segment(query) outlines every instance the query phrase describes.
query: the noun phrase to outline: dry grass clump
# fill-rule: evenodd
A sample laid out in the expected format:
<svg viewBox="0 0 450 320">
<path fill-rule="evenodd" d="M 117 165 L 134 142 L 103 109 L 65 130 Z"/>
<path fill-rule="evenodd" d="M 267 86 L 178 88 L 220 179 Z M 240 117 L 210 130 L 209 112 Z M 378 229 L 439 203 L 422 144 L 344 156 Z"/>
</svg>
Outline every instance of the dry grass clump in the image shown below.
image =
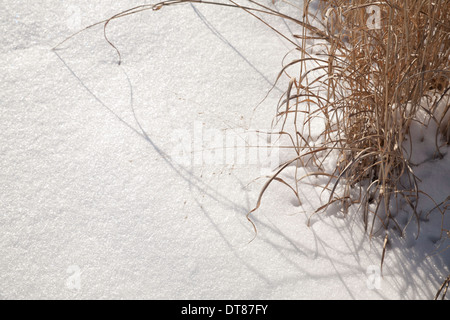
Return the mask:
<svg viewBox="0 0 450 320">
<path fill-rule="evenodd" d="M 306 0 L 303 19 L 303 33 L 294 37 L 303 40 L 298 48 L 301 58 L 290 63 L 285 68 L 297 64 L 300 68 L 299 79 L 292 79 L 278 110 L 278 122 L 282 123 L 281 134 L 289 136 L 297 156 L 284 165 L 268 182 L 273 181 L 286 166 L 296 162 L 302 165 L 315 164 L 318 174 L 328 175 L 331 179 L 326 189 L 330 191 L 329 202 L 317 211 L 325 210 L 331 203 L 341 202 L 344 210 L 356 203 L 361 206 L 365 229 L 372 235 L 380 231 L 386 231 L 392 226 L 402 235 L 406 226 L 399 225 L 393 214 L 398 208 L 399 202 L 408 204 L 419 227 L 420 215 L 417 211 L 417 205 L 420 197 L 428 196 L 419 186 L 410 158 L 403 146 L 408 142 L 414 150 L 409 134 L 413 122 L 427 126 L 432 121 L 436 126 L 436 157 L 441 157 L 440 147 L 450 142 L 449 80 L 450 76 L 450 0 L 407 0 L 377 1 L 375 6 L 372 2 L 361 0 L 320 0 L 318 10 L 309 10 L 312 0 Z M 308 126 L 317 118 L 324 119 L 326 126 L 318 142 L 310 139 Z M 333 152 L 338 152 L 338 161 L 335 172 L 325 172 L 321 164 Z M 350 194 L 356 187 L 361 189 L 361 196 L 356 199 Z M 344 192 L 338 196 L 336 191 L 339 184 L 343 187 Z M 257 205 L 251 213 L 259 207 L 261 195 Z M 288 125 L 293 128 L 289 134 Z"/>
<path fill-rule="evenodd" d="M 282 124 L 281 135 L 288 135 L 296 154 L 292 160 L 284 164 L 267 183 L 260 194 L 256 208 L 249 213 L 249 217 L 260 205 L 262 196 L 268 185 L 290 164 L 315 167 L 314 175 L 324 175 L 330 177 L 329 182 L 323 189 L 329 193 L 329 201 L 315 212 L 326 210 L 332 203 L 340 203 L 345 213 L 351 205 L 358 204 L 365 227 L 370 236 L 382 233 L 384 237 L 382 264 L 391 230 L 396 230 L 402 236 L 409 222 L 415 220 L 419 234 L 421 214 L 417 209 L 420 197 L 430 197 L 419 185 L 419 180 L 414 173 L 414 164 L 411 160 L 411 153 L 415 146 L 410 133 L 414 124 L 436 127 L 435 158 L 442 157 L 440 149 L 450 142 L 450 62 L 450 0 L 382 0 L 375 2 L 360 0 L 320 0 L 317 10 L 309 10 L 313 1 L 306 0 L 302 25 L 312 25 L 323 33 L 307 28 L 295 37 L 304 41 L 298 48 L 301 58 L 288 64 L 286 68 L 295 64 L 300 67 L 300 76 L 292 80 L 278 108 L 277 121 Z M 308 127 L 318 118 L 325 120 L 325 129 L 319 138 L 311 139 Z M 411 216 L 405 226 L 399 223 L 394 216 L 403 203 L 410 207 Z M 325 159 L 337 153 L 338 160 L 334 172 L 329 172 L 322 167 Z M 449 283 L 448 277 L 438 294 L 447 290 Z M 354 197 L 355 189 L 360 191 L 358 196 Z M 296 177 L 297 183 L 304 177 Z M 445 233 L 441 225 L 441 237 Z M 298 183 L 293 189 L 298 190 Z"/>
<path fill-rule="evenodd" d="M 308 95 L 308 104 L 314 104 L 327 126 L 323 134 L 324 140 L 321 146 L 339 150 L 339 163 L 334 174 L 338 177 L 333 184 L 344 183 L 348 192 L 340 196 L 334 195 L 335 188 L 332 189 L 331 201 L 341 200 L 346 208 L 351 200 L 348 190 L 357 185 L 365 185 L 365 195 L 361 201 L 365 226 L 373 234 L 375 226 L 382 225 L 386 230 L 392 222 L 401 233 L 403 228 L 396 222 L 392 214 L 392 202 L 401 198 L 409 204 L 418 222 L 417 203 L 421 193 L 408 156 L 403 149 L 403 143 L 407 141 L 411 123 L 424 120 L 416 115 L 424 110 L 440 129 L 436 136 L 436 156 L 440 156 L 441 138 L 449 142 L 448 80 L 450 76 L 450 1 L 404 0 L 378 1 L 376 7 L 367 1 L 322 0 L 320 12 L 328 38 L 317 58 L 326 62 L 323 67 L 324 72 L 315 79 L 308 78 L 309 83 L 299 82 L 297 96 Z M 304 60 L 310 55 L 304 46 L 301 50 Z M 289 109 L 297 111 L 298 107 L 295 102 Z M 285 110 L 280 116 L 285 118 L 289 110 Z M 303 39 L 309 39 L 309 35 L 303 33 Z M 316 94 L 318 86 L 322 90 Z"/>
</svg>

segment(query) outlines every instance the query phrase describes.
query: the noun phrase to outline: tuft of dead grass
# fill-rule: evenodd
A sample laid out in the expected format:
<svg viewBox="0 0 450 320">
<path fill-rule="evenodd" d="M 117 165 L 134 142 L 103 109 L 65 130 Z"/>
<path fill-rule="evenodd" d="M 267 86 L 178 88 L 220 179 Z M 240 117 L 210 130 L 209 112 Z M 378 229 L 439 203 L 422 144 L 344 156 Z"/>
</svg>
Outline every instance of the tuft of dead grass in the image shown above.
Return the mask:
<svg viewBox="0 0 450 320">
<path fill-rule="evenodd" d="M 277 123 L 281 123 L 283 135 L 288 135 L 296 154 L 292 161 L 301 166 L 313 166 L 316 171 L 330 177 L 329 182 L 323 189 L 330 194 L 327 203 L 317 209 L 316 213 L 325 211 L 331 204 L 340 203 L 345 214 L 350 206 L 358 204 L 366 232 L 371 236 L 381 234 L 385 238 L 381 260 L 382 268 L 386 252 L 386 245 L 393 229 L 402 237 L 410 222 L 414 221 L 420 234 L 421 213 L 417 211 L 419 200 L 424 197 L 432 198 L 420 186 L 420 182 L 414 172 L 415 165 L 411 160 L 411 152 L 414 148 L 411 132 L 413 124 L 419 123 L 426 127 L 432 123 L 436 124 L 435 158 L 442 157 L 441 148 L 450 143 L 449 81 L 450 77 L 450 0 L 382 0 L 375 3 L 362 0 L 319 0 L 318 10 L 309 10 L 313 1 L 307 0 L 304 5 L 304 25 L 313 25 L 326 34 L 315 33 L 306 27 L 296 38 L 303 41 L 297 48 L 300 58 L 285 66 L 299 65 L 299 77 L 292 79 L 278 108 Z M 399 223 L 394 216 L 403 203 L 409 206 L 411 214 L 406 225 Z M 312 139 L 310 126 L 318 117 L 325 122 L 325 128 L 319 138 Z M 329 172 L 322 166 L 326 159 L 337 155 L 336 170 Z M 267 183 L 261 192 L 257 205 L 249 214 L 248 218 L 260 206 L 262 194 L 267 190 Z M 449 283 L 447 279 L 440 291 L 446 292 Z M 271 178 L 278 176 L 287 163 Z M 409 153 L 404 145 L 409 143 Z M 440 212 L 444 216 L 446 208 Z"/>
<path fill-rule="evenodd" d="M 365 183 L 365 196 L 357 201 L 362 207 L 365 227 L 372 236 L 376 231 L 375 226 L 381 225 L 386 231 L 392 223 L 402 235 L 403 229 L 393 216 L 391 203 L 401 198 L 409 204 L 419 225 L 419 215 L 416 210 L 421 191 L 411 163 L 402 145 L 409 140 L 410 123 L 424 121 L 416 115 L 424 110 L 440 129 L 436 136 L 436 157 L 441 156 L 440 149 L 444 142 L 449 143 L 448 79 L 450 75 L 449 55 L 450 51 L 449 39 L 450 1 L 378 1 L 376 6 L 379 11 L 379 26 L 375 29 L 367 27 L 373 10 L 369 1 L 320 0 L 320 11 L 328 37 L 322 45 L 322 51 L 314 58 L 322 72 L 315 78 L 308 76 L 307 84 L 304 74 L 300 74 L 296 95 L 287 97 L 286 108 L 280 115 L 285 123 L 289 112 L 299 112 L 300 97 L 307 97 L 307 111 L 313 117 L 321 116 L 326 124 L 321 146 L 340 151 L 338 165 L 334 173 L 338 178 L 334 180 L 329 202 L 341 201 L 344 208 L 351 204 L 350 189 Z M 298 48 L 301 53 L 302 73 L 309 71 L 305 61 L 311 57 L 310 51 L 304 46 Z M 303 144 L 309 137 L 303 135 L 295 146 L 299 151 L 312 146 Z M 338 183 L 345 185 L 346 193 L 338 196 L 335 192 Z M 428 104 L 424 106 L 424 97 L 435 96 Z M 306 41 L 312 37 L 306 32 L 300 36 Z M 312 120 L 307 117 L 302 126 L 308 125 Z M 294 126 L 299 127 L 294 117 Z M 310 0 L 304 6 L 309 7 Z M 287 105 L 294 98 L 294 103 Z M 444 100 L 448 105 L 441 105 Z"/>
</svg>

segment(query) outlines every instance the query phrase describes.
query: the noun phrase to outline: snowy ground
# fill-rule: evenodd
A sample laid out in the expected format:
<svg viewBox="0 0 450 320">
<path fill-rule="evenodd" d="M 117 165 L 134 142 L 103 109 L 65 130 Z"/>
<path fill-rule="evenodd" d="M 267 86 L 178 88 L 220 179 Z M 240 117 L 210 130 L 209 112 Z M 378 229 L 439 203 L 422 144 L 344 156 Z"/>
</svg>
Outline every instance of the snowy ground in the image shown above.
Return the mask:
<svg viewBox="0 0 450 320">
<path fill-rule="evenodd" d="M 54 298 L 61 299 L 137 298 L 154 299 L 431 299 L 449 270 L 450 250 L 438 255 L 433 253 L 449 245 L 449 240 L 439 239 L 433 226 L 442 221 L 436 209 L 422 224 L 418 240 L 416 226 L 412 221 L 405 239 L 393 239 L 387 254 L 382 278 L 379 274 L 382 238 L 368 241 L 357 214 L 343 218 L 339 213 L 315 215 L 311 227 L 305 225 L 308 218 L 321 202 L 319 191 L 307 183 L 301 190 L 302 207 L 284 184 L 272 184 L 267 191 L 260 209 L 252 215 L 258 230 L 256 238 L 245 214 L 254 207 L 264 181 L 260 163 L 224 160 L 237 158 L 236 148 L 222 148 L 223 158 L 204 147 L 209 138 L 245 135 L 244 129 L 269 130 L 276 106 L 285 84 L 281 82 L 254 113 L 253 108 L 263 99 L 279 72 L 283 58 L 292 47 L 262 23 L 241 10 L 190 4 L 146 12 L 112 22 L 108 28 L 108 35 L 121 51 L 123 62 L 119 67 L 115 52 L 104 40 L 102 27 L 92 28 L 72 39 L 55 52 L 50 49 L 78 29 L 146 1 L 56 1 L 3 1 L 0 17 L 1 35 L 0 198 L 0 299 Z M 424 188 L 440 203 L 450 194 L 449 153 L 441 160 L 424 162 L 418 169 Z M 203 133 L 204 149 L 196 150 L 194 141 L 188 162 L 170 160 L 182 141 L 193 141 L 199 132 Z M 288 27 L 283 21 L 269 17 L 270 22 L 286 32 Z M 282 174 L 287 181 L 292 177 L 292 167 Z M 424 211 L 434 206 L 424 201 Z"/>
</svg>

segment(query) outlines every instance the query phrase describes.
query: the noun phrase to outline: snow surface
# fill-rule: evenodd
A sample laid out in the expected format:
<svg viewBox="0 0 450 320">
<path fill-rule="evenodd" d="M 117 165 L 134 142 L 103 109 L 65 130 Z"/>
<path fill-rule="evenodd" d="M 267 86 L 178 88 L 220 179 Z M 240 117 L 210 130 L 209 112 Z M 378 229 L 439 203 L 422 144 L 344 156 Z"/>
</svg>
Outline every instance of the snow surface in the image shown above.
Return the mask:
<svg viewBox="0 0 450 320">
<path fill-rule="evenodd" d="M 51 48 L 79 29 L 146 1 L 3 0 L 0 17 L 1 35 L 0 200 L 0 299 L 388 299 L 431 299 L 449 271 L 450 259 L 449 241 L 438 236 L 442 218 L 436 209 L 422 223 L 417 240 L 417 224 L 412 220 L 405 238 L 393 238 L 387 252 L 382 278 L 379 274 L 383 237 L 368 239 L 358 214 L 344 216 L 335 208 L 313 216 L 311 227 L 306 224 L 313 211 L 326 200 L 314 185 L 322 182 L 314 177 L 300 189 L 301 207 L 288 187 L 276 182 L 267 189 L 260 208 L 251 216 L 258 230 L 257 237 L 245 214 L 254 207 L 264 182 L 261 166 L 247 163 L 194 163 L 182 165 L 170 159 L 182 138 L 191 139 L 197 129 L 227 132 L 248 129 L 269 130 L 281 92 L 286 89 L 286 83 L 281 82 L 253 113 L 254 108 L 266 95 L 281 68 L 281 62 L 292 46 L 262 23 L 243 11 L 230 8 L 189 4 L 140 13 L 111 23 L 108 27 L 108 35 L 122 53 L 122 66 L 117 65 L 117 55 L 104 39 L 102 26 L 87 30 L 64 44 L 58 51 Z M 444 159 L 425 161 L 416 168 L 423 189 L 440 203 L 450 194 L 448 149 L 443 147 Z M 269 22 L 284 32 L 300 30 L 275 17 L 266 17 Z M 416 132 L 424 150 L 428 150 L 429 136 L 419 128 Z M 436 205 L 424 197 L 420 210 L 426 212 Z M 284 180 L 292 179 L 294 167 L 290 167 L 281 174 Z M 277 7 L 292 12 L 292 6 L 276 2 Z M 448 219 L 443 223 L 450 230 Z"/>
</svg>

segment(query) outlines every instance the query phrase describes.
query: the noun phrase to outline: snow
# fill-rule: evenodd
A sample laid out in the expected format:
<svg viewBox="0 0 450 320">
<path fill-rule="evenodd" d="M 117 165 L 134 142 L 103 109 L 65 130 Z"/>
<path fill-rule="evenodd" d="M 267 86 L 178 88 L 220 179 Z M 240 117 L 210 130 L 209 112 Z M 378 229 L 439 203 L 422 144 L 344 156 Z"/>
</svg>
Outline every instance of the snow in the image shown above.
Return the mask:
<svg viewBox="0 0 450 320">
<path fill-rule="evenodd" d="M 121 66 L 115 52 L 104 39 L 102 26 L 87 30 L 66 42 L 57 52 L 50 49 L 77 30 L 146 1 L 26 1 L 4 2 L 0 20 L 2 29 L 1 48 L 0 187 L 0 299 L 379 299 L 431 299 L 449 271 L 450 251 L 442 251 L 449 243 L 435 232 L 442 220 L 437 208 L 423 222 L 417 239 L 417 223 L 411 221 L 405 238 L 393 238 L 385 259 L 382 276 L 379 269 L 383 238 L 368 239 L 357 213 L 343 216 L 338 207 L 332 207 L 308 220 L 326 198 L 315 185 L 323 183 L 320 177 L 309 176 L 300 189 L 301 206 L 290 189 L 277 181 L 270 185 L 262 199 L 261 207 L 252 214 L 257 235 L 245 215 L 255 207 L 267 168 L 246 158 L 242 163 L 237 160 L 234 146 L 245 147 L 234 140 L 253 130 L 269 131 L 281 93 L 288 85 L 283 79 L 257 109 L 253 110 L 269 91 L 281 68 L 281 62 L 292 46 L 262 23 L 241 10 L 197 4 L 168 7 L 155 12 L 148 11 L 111 22 L 106 33 L 123 54 Z M 438 202 L 445 201 L 450 189 L 448 148 L 442 148 L 443 159 L 425 161 L 416 168 L 423 189 Z M 196 134 L 209 131 L 212 138 L 223 132 L 218 141 L 208 140 L 182 164 L 169 157 L 181 153 L 179 141 L 193 141 Z M 202 161 L 210 159 L 207 146 L 218 147 L 233 161 Z M 274 17 L 265 18 L 283 32 L 296 27 Z M 279 177 L 291 182 L 295 168 L 289 166 Z M 420 210 L 427 212 L 436 205 L 424 196 Z M 231 131 L 229 148 L 220 148 L 226 136 Z M 274 4 L 283 10 L 293 10 L 283 2 Z M 195 154 L 207 155 L 198 163 Z"/>
</svg>

